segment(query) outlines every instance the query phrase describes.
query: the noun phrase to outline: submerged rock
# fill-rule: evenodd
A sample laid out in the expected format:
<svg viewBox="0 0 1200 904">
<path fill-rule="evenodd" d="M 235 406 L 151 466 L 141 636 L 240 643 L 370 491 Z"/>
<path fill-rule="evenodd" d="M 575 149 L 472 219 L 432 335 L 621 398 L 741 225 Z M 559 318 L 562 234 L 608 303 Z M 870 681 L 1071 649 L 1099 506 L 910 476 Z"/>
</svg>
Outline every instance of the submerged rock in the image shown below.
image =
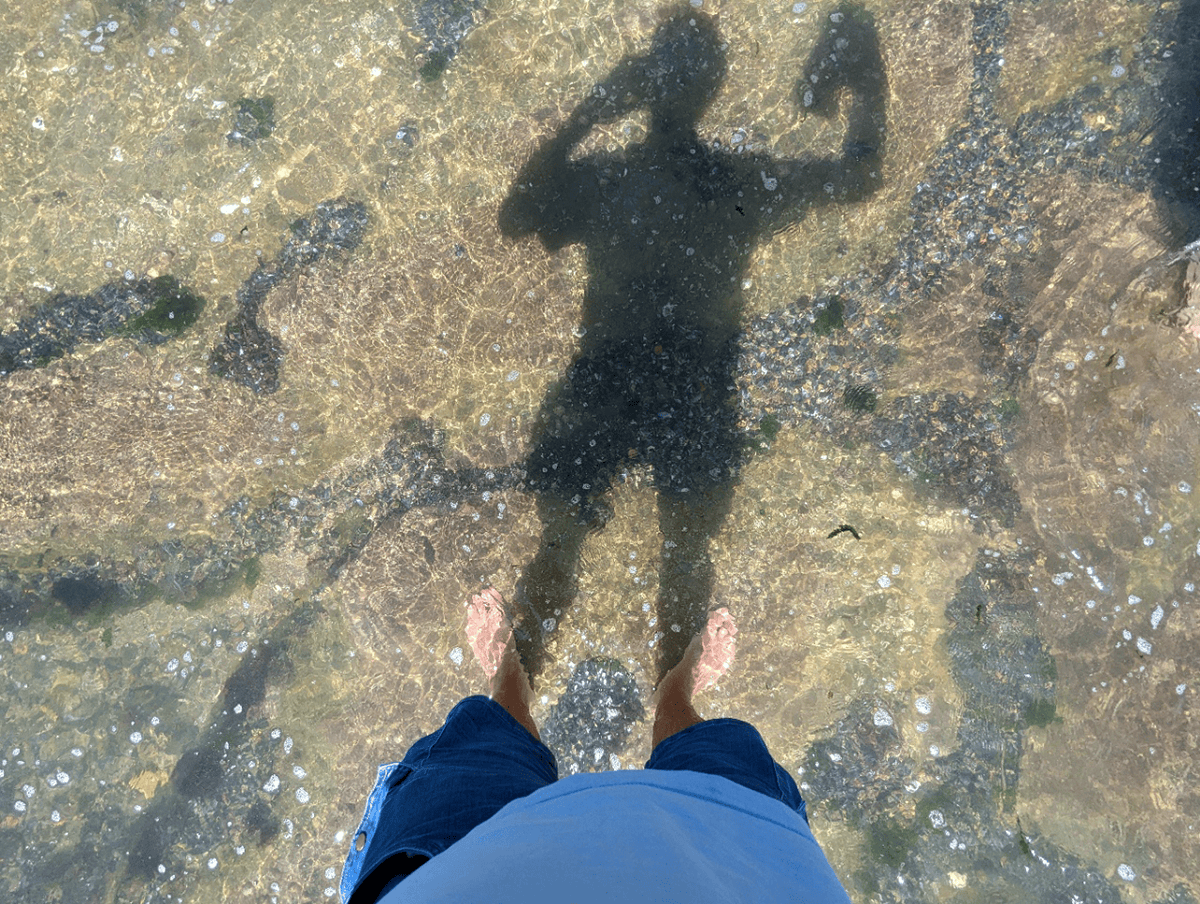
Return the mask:
<svg viewBox="0 0 1200 904">
<path fill-rule="evenodd" d="M 92 555 L 30 565 L 0 553 L 0 628 L 10 628 L 43 618 L 55 622 L 82 617 L 106 615 L 118 608 L 141 605 L 163 594 L 194 609 L 241 586 L 252 590 L 259 575 L 259 557 L 302 535 L 301 546 L 310 556 L 309 566 L 332 581 L 356 558 L 379 525 L 416 508 L 453 508 L 482 496 L 522 486 L 523 472 L 515 466 L 496 468 L 454 467 L 446 462 L 440 434 L 414 417 L 394 424 L 391 437 L 379 453 L 336 480 L 324 479 L 304 489 L 281 490 L 263 501 L 241 496 L 222 507 L 217 518 L 230 531 L 229 539 L 164 540 L 139 549 L 133 561 L 121 561 Z"/>
<path fill-rule="evenodd" d="M 874 718 L 872 701 L 857 701 L 851 714 L 837 723 L 831 736 L 813 744 L 806 758 L 803 773 L 806 780 L 804 792 L 813 802 L 841 813 L 852 822 L 874 818 L 880 810 L 892 810 L 904 794 L 903 783 L 911 774 L 911 766 L 899 758 L 900 736 L 894 723 L 882 723 Z"/>
<path fill-rule="evenodd" d="M 320 203 L 310 217 L 298 219 L 291 226 L 292 233 L 277 259 L 279 268 L 289 275 L 294 268 L 313 264 L 328 253 L 354 251 L 363 240 L 369 221 L 369 216 L 364 203 L 339 199 Z"/>
<path fill-rule="evenodd" d="M 284 353 L 281 341 L 258 322 L 259 311 L 269 292 L 299 269 L 317 262 L 327 254 L 352 251 L 361 243 L 369 222 L 369 216 L 364 203 L 338 199 L 320 203 L 310 217 L 299 219 L 292 224 L 292 234 L 274 260 L 257 268 L 237 290 L 238 311 L 226 325 L 224 337 L 210 353 L 210 371 L 236 381 L 260 394 L 277 391 L 279 384 L 279 369 Z"/>
<path fill-rule="evenodd" d="M 111 282 L 86 295 L 58 293 L 0 336 L 0 376 L 19 370 L 37 368 L 66 355 L 80 344 L 100 342 L 113 336 L 126 335 L 151 344 L 164 342 L 179 335 L 196 322 L 205 304 L 204 299 L 169 275 L 152 278 Z"/>
<path fill-rule="evenodd" d="M 833 726 L 829 737 L 814 744 L 805 762 L 804 789 L 829 818 L 843 819 L 864 831 L 867 852 L 855 877 L 860 887 L 879 901 L 923 903 L 932 884 L 945 882 L 947 876 L 968 873 L 998 900 L 1105 902 L 1125 900 L 1116 886 L 1101 871 L 1047 839 L 1027 832 L 1015 811 L 1025 730 L 1053 718 L 1056 680 L 1054 661 L 1041 640 L 1037 626 L 1038 607 L 1030 582 L 1031 556 L 982 553 L 947 607 L 951 672 L 964 701 L 955 750 L 933 761 L 933 780 L 911 801 L 920 784 L 907 783 L 912 767 L 900 755 L 899 735 L 891 724 L 871 717 L 874 701 L 864 698 L 853 703 L 852 715 Z"/>
<path fill-rule="evenodd" d="M 952 503 L 966 507 L 977 517 L 991 517 L 1010 527 L 1020 509 L 1020 499 L 1004 457 L 1006 448 L 1001 409 L 987 401 L 981 402 L 961 394 L 915 395 L 894 400 L 884 415 L 874 419 L 866 430 L 870 437 L 889 457 L 900 471 L 912 477 Z"/>
<path fill-rule="evenodd" d="M 257 310 L 250 314 L 250 309 L 243 307 L 226 326 L 224 339 L 212 352 L 210 366 L 213 372 L 249 387 L 257 393 L 273 393 L 279 387 L 278 369 L 283 357 L 283 349 L 279 338 L 258 323 L 256 318 Z"/>
<path fill-rule="evenodd" d="M 275 125 L 274 113 L 276 101 L 270 95 L 259 98 L 244 97 L 238 100 L 238 106 L 235 116 L 234 128 L 225 136 L 231 144 L 251 145 L 260 139 L 268 136 L 273 132 Z"/>
<path fill-rule="evenodd" d="M 476 25 L 484 7 L 480 0 L 418 0 L 415 10 L 415 21 L 418 30 L 426 42 L 422 50 L 424 61 L 420 69 L 421 77 L 426 81 L 435 81 L 442 75 L 449 63 L 458 52 L 462 41 Z"/>
<path fill-rule="evenodd" d="M 556 754 L 561 772 L 569 773 L 603 771 L 615 768 L 614 761 L 626 748 L 634 727 L 645 715 L 636 680 L 616 659 L 589 659 L 579 664 L 568 681 L 567 686 L 546 720 L 542 732 L 545 742 Z"/>
</svg>

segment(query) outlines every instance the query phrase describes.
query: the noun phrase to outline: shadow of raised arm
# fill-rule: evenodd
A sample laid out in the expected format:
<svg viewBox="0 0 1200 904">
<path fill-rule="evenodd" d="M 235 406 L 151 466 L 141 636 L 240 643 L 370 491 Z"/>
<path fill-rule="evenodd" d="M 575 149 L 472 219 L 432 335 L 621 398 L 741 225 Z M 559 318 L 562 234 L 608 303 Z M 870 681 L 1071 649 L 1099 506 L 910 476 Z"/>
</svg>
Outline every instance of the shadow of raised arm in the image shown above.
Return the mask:
<svg viewBox="0 0 1200 904">
<path fill-rule="evenodd" d="M 586 137 L 593 127 L 621 119 L 644 105 L 647 97 L 645 57 L 636 57 L 621 62 L 604 83 L 596 85 L 589 96 L 579 104 L 559 129 L 539 146 L 522 168 L 499 212 L 499 223 L 502 234 L 511 239 L 536 234 L 548 250 L 552 251 L 581 240 L 588 212 L 592 209 L 594 182 L 587 177 L 587 168 L 573 165 L 569 158 L 574 147 Z"/>
<path fill-rule="evenodd" d="M 848 92 L 850 105 L 841 152 L 836 158 L 776 160 L 773 174 L 785 209 L 862 201 L 882 186 L 881 160 L 886 140 L 886 73 L 872 14 L 856 4 L 844 4 L 830 16 L 825 31 L 810 53 L 804 72 L 795 88 L 795 98 L 802 110 L 832 120 Z"/>
</svg>

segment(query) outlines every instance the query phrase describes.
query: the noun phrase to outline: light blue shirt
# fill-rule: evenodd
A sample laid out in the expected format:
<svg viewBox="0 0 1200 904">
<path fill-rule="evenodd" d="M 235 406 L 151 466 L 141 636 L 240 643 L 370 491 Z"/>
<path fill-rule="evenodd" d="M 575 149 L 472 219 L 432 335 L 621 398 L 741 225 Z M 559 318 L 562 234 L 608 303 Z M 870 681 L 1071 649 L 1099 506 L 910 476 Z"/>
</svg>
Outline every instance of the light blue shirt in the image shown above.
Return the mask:
<svg viewBox="0 0 1200 904">
<path fill-rule="evenodd" d="M 627 770 L 568 776 L 511 803 L 411 874 L 380 901 L 386 904 L 461 902 L 465 904 L 609 904 L 696 904 L 700 902 L 741 902 L 793 904 L 849 904 L 848 896 L 804 819 L 783 803 L 724 778 L 691 771 Z"/>
</svg>

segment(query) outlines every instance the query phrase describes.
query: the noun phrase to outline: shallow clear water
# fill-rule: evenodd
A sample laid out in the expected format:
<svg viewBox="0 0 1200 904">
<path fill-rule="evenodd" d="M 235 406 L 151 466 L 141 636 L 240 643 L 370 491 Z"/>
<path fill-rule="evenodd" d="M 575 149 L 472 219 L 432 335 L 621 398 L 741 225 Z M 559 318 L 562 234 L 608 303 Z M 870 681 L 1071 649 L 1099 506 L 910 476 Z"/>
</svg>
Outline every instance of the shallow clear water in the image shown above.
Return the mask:
<svg viewBox="0 0 1200 904">
<path fill-rule="evenodd" d="M 737 662 L 699 709 L 752 721 L 806 792 L 815 831 L 855 901 L 1192 901 L 1199 892 L 1195 739 L 1200 363 L 1181 249 L 1196 236 L 1196 4 L 1048 2 L 773 4 L 703 0 L 725 44 L 726 71 L 695 132 L 746 190 L 771 192 L 795 159 L 838 159 L 854 112 L 849 88 L 831 117 L 805 116 L 796 84 L 829 25 L 878 38 L 885 139 L 878 179 L 852 199 L 802 182 L 787 218 L 751 229 L 736 205 L 665 193 L 682 258 L 661 276 L 657 251 L 622 270 L 602 248 L 652 237 L 650 219 L 572 233 L 559 249 L 501 227 L 523 168 L 618 65 L 648 50 L 663 8 L 653 2 L 415 4 L 33 0 L 0 8 L 0 639 L 0 888 L 6 901 L 329 898 L 376 767 L 437 726 L 457 699 L 485 688 L 463 632 L 466 596 L 490 582 L 512 599 L 543 538 L 537 497 L 520 478 L 551 413 L 575 356 L 609 354 L 598 336 L 639 322 L 595 302 L 693 286 L 737 332 L 725 396 L 653 434 L 651 409 L 633 441 L 726 449 L 726 460 L 688 512 L 710 531 L 711 604 L 728 606 L 739 626 Z M 578 537 L 578 596 L 546 635 L 535 710 L 567 769 L 641 766 L 649 754 L 648 695 L 672 632 L 657 592 L 671 573 L 658 523 L 666 460 L 637 448 L 605 477 L 608 524 Z M 655 196 L 645 106 L 588 131 L 568 159 L 617 166 L 611 208 Z M 603 697 L 605 680 L 620 693 L 606 730 L 584 736 L 574 713 Z M 541 234 L 573 214 L 564 185 L 542 177 Z M 677 399 L 648 369 L 639 375 L 668 415 Z M 645 355 L 687 355 L 684 328 Z M 720 237 L 740 230 L 744 244 L 722 253 Z"/>
</svg>

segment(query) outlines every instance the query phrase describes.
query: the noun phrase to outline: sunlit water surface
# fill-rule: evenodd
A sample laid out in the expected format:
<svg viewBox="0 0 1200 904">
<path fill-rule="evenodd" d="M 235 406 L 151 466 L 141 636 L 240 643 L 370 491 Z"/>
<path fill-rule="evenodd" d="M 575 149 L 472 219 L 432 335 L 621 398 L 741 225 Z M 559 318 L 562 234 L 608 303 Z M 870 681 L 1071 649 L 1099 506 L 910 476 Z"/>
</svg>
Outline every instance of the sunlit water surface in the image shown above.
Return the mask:
<svg viewBox="0 0 1200 904">
<path fill-rule="evenodd" d="M 302 3 L 291 0 L 25 0 L 0 7 L 0 314 L 8 372 L 0 378 L 0 896 L 9 901 L 322 900 L 331 897 L 377 763 L 397 759 L 462 697 L 485 689 L 463 631 L 465 598 L 490 582 L 510 596 L 539 543 L 542 523 L 519 477 L 541 404 L 579 349 L 586 249 L 505 238 L 497 217 L 523 164 L 617 63 L 648 48 L 661 8 L 651 1 Z M 827 205 L 757 246 L 743 277 L 737 418 L 747 449 L 728 514 L 713 541 L 714 604 L 729 606 L 739 626 L 737 662 L 699 709 L 752 721 L 807 794 L 814 830 L 855 901 L 1195 901 L 1200 836 L 1195 713 L 1200 522 L 1200 348 L 1189 333 L 1184 261 L 1166 265 L 1199 230 L 1186 188 L 1162 172 L 1189 121 L 1170 112 L 1196 54 L 1193 5 L 1143 2 L 870 2 L 886 73 L 887 142 L 880 188 L 860 203 Z M 625 717 L 647 702 L 654 677 L 660 542 L 653 471 L 633 460 L 607 498 L 613 517 L 582 546 L 578 602 L 551 630 L 534 718 L 554 724 L 559 695 L 585 661 L 626 681 Z M 836 155 L 847 117 L 801 117 L 794 86 L 835 5 L 703 0 L 727 44 L 728 75 L 697 130 L 729 154 Z M 639 767 L 650 751 L 644 715 L 596 741 L 555 734 L 562 770 Z M 169 276 L 202 300 L 155 327 L 111 314 L 118 290 Z M 593 131 L 577 154 L 615 154 L 647 137 L 643 113 Z M 366 226 L 343 246 L 302 243 L 328 211 L 355 209 Z M 277 368 L 213 371 L 231 323 L 244 360 L 274 336 Z M 249 279 L 261 263 L 270 277 L 246 320 Z"/>
</svg>

